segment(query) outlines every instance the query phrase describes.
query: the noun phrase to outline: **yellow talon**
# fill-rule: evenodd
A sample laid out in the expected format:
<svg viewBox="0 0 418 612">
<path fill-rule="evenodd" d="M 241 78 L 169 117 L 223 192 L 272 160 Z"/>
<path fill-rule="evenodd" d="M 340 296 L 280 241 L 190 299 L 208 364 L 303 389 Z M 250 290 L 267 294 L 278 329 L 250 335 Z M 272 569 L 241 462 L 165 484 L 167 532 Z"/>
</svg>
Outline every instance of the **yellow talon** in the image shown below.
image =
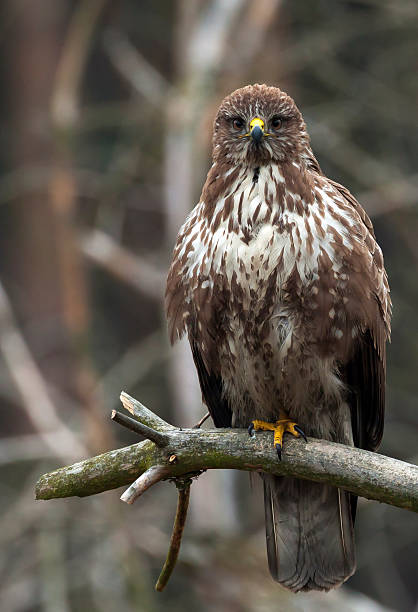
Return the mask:
<svg viewBox="0 0 418 612">
<path fill-rule="evenodd" d="M 296 437 L 302 436 L 306 442 L 306 437 L 304 433 L 297 423 L 288 418 L 284 419 L 280 419 L 273 423 L 260 420 L 253 420 L 249 428 L 250 436 L 255 431 L 259 430 L 266 431 L 274 431 L 274 444 L 280 460 L 284 433 L 289 433 Z"/>
<path fill-rule="evenodd" d="M 266 431 L 270 430 L 274 431 L 277 423 L 279 423 L 279 420 L 275 423 L 272 423 L 260 420 L 253 420 L 252 423 L 253 427 L 251 428 L 254 430 L 261 430 Z"/>
</svg>

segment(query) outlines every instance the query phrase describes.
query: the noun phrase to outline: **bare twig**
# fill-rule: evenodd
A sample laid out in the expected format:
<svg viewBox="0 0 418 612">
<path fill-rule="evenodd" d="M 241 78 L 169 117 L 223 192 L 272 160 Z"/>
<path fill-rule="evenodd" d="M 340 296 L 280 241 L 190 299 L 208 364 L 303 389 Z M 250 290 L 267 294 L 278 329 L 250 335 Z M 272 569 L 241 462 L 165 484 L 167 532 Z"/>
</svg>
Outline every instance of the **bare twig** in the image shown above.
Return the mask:
<svg viewBox="0 0 418 612">
<path fill-rule="evenodd" d="M 132 483 L 128 489 L 121 495 L 120 499 L 126 503 L 131 504 L 148 489 L 155 484 L 169 475 L 169 468 L 159 465 L 151 467 Z"/>
<path fill-rule="evenodd" d="M 208 411 L 198 422 L 194 427 L 194 429 L 196 429 L 200 428 L 203 423 L 210 417 L 210 413 Z"/>
<path fill-rule="evenodd" d="M 140 402 L 123 391 L 120 396 L 120 399 L 125 409 L 127 410 L 141 422 L 158 431 L 163 431 L 176 429 L 174 427 L 155 414 L 147 408 Z"/>
<path fill-rule="evenodd" d="M 187 516 L 190 494 L 191 479 L 187 478 L 185 479 L 177 479 L 175 483 L 178 490 L 178 503 L 167 557 L 159 577 L 155 586 L 155 590 L 161 592 L 165 587 L 174 569 L 180 549 L 182 536 Z"/>
<path fill-rule="evenodd" d="M 168 436 L 165 435 L 119 412 L 112 410 L 111 419 L 120 424 L 152 441 L 160 447 L 164 447 L 168 444 L 169 440 Z"/>
</svg>

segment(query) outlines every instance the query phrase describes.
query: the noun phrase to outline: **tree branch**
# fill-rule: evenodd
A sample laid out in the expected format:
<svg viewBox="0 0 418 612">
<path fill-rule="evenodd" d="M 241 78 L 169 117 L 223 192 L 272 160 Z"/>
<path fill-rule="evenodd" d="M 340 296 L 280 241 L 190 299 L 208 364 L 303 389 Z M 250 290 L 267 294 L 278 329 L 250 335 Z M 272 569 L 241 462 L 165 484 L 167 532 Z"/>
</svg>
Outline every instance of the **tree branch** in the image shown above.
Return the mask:
<svg viewBox="0 0 418 612">
<path fill-rule="evenodd" d="M 112 410 L 111 415 L 111 419 L 118 423 L 139 434 L 154 442 L 158 446 L 163 447 L 167 445 L 169 441 L 169 438 L 163 434 L 147 426 L 136 420 L 124 415 L 115 410 Z"/>
<path fill-rule="evenodd" d="M 161 592 L 165 587 L 174 569 L 178 556 L 180 548 L 182 536 L 186 520 L 188 507 L 189 503 L 191 480 L 187 478 L 183 479 L 180 478 L 175 481 L 178 492 L 178 502 L 169 549 L 166 560 L 162 569 L 159 577 L 155 586 L 155 590 Z"/>
<path fill-rule="evenodd" d="M 272 473 L 328 483 L 350 491 L 360 496 L 418 512 L 418 467 L 413 465 L 375 453 L 308 437 L 307 443 L 300 439 L 287 438 L 284 445 L 282 461 L 278 461 L 270 432 L 258 432 L 254 438 L 250 438 L 246 430 L 232 429 L 203 430 L 197 429 L 177 429 L 155 415 L 136 400 L 124 393 L 121 397 L 123 404 L 142 424 L 165 434 L 168 439 L 167 446 L 160 447 L 148 440 L 128 447 L 117 449 L 41 476 L 36 486 L 36 499 L 48 499 L 75 496 L 83 497 L 130 484 L 152 467 L 159 466 L 166 469 L 166 478 L 172 478 L 208 469 L 234 469 Z"/>
<path fill-rule="evenodd" d="M 135 480 L 128 489 L 124 492 L 120 498 L 123 501 L 128 504 L 133 504 L 136 499 L 152 486 L 169 475 L 169 470 L 163 466 L 157 465 L 149 468 Z"/>
</svg>

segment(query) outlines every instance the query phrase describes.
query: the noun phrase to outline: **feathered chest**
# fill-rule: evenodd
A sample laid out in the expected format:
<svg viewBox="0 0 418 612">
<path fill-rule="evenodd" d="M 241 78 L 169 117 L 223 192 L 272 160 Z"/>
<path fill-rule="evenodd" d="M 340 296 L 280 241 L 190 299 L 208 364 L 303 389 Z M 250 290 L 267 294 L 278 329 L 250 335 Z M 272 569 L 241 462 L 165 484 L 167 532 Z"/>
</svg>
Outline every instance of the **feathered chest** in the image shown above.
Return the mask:
<svg viewBox="0 0 418 612">
<path fill-rule="evenodd" d="M 191 235 L 184 245 L 184 253 L 187 258 L 186 272 L 192 292 L 204 285 L 213 291 L 238 293 L 242 301 L 263 302 L 266 292 L 275 291 L 279 298 L 281 291 L 288 281 L 296 278 L 300 287 L 314 282 L 317 277 L 320 256 L 325 253 L 336 272 L 340 265 L 339 254 L 331 242 L 337 232 L 341 237 L 341 242 L 347 248 L 351 247 L 346 226 L 326 208 L 323 201 L 318 202 L 315 190 L 305 190 L 305 197 L 289 186 L 277 167 L 265 167 L 239 176 L 231 187 L 215 204 L 209 214 L 203 214 L 205 203 L 195 209 L 196 218 L 191 220 Z"/>
<path fill-rule="evenodd" d="M 245 331 L 250 324 L 252 332 L 262 337 L 276 320 L 292 320 L 292 324 L 326 346 L 326 352 L 336 339 L 341 346 L 346 345 L 352 332 L 348 325 L 347 313 L 359 321 L 370 292 L 364 270 L 371 256 L 364 240 L 367 233 L 356 212 L 324 177 L 304 174 L 297 166 L 286 175 L 276 166 L 265 166 L 254 172 L 237 172 L 230 183 L 210 206 L 203 200 L 192 212 L 180 232 L 167 285 L 167 312 L 172 323 L 171 331 L 180 335 L 183 329 L 206 329 L 210 337 L 235 327 L 235 321 Z"/>
</svg>

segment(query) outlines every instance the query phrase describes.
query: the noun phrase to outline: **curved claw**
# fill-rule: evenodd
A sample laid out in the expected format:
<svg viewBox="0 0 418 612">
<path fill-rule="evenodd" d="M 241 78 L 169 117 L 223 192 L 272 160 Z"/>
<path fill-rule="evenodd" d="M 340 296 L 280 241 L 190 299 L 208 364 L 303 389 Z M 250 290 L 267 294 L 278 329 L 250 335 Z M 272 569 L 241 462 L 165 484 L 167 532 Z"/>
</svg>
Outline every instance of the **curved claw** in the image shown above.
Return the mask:
<svg viewBox="0 0 418 612">
<path fill-rule="evenodd" d="M 282 448 L 281 444 L 277 443 L 276 442 L 275 446 L 279 460 L 281 461 L 282 459 Z"/>
<path fill-rule="evenodd" d="M 248 428 L 248 434 L 251 436 L 249 437 L 254 437 L 255 433 L 254 435 L 254 424 L 252 421 L 250 425 Z"/>
<path fill-rule="evenodd" d="M 307 438 L 305 434 L 301 428 L 297 425 L 294 426 L 295 431 L 297 431 L 304 440 L 306 442 L 307 442 Z"/>
</svg>

